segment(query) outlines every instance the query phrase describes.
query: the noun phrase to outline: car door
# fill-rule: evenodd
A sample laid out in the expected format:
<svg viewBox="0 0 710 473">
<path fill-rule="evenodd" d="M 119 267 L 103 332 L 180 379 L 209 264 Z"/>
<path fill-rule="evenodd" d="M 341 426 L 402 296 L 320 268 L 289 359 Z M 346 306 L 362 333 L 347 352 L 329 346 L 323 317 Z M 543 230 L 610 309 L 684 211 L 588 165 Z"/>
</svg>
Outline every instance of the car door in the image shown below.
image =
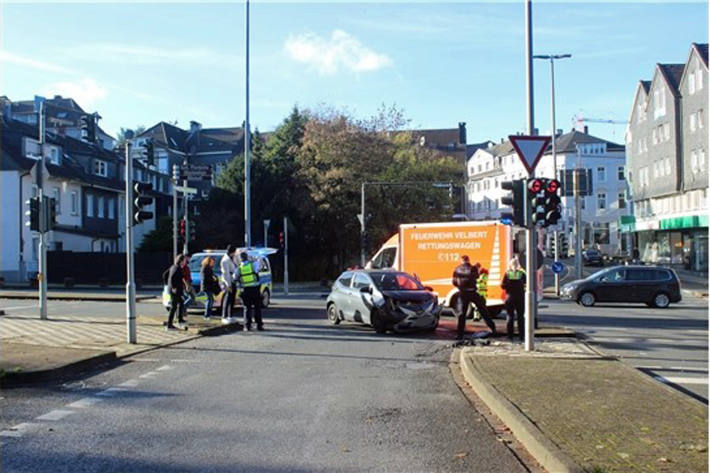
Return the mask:
<svg viewBox="0 0 710 473">
<path fill-rule="evenodd" d="M 600 276 L 597 282 L 595 290 L 597 300 L 600 302 L 618 302 L 625 301 L 628 296 L 628 286 L 626 282 L 626 270 L 622 268 L 615 269 L 612 269 Z"/>
<path fill-rule="evenodd" d="M 353 272 L 344 272 L 334 284 L 332 288 L 331 298 L 335 304 L 338 310 L 346 320 L 352 320 L 352 313 L 350 309 L 351 290 L 350 286 L 352 281 L 353 276 Z"/>
<path fill-rule="evenodd" d="M 654 294 L 657 283 L 653 281 L 654 275 L 654 270 L 649 268 L 631 268 L 627 271 L 628 275 L 629 285 L 631 286 L 629 302 L 649 302 Z"/>
<path fill-rule="evenodd" d="M 371 303 L 371 294 L 362 294 L 361 289 L 372 287 L 372 280 L 363 272 L 357 272 L 354 276 L 352 286 L 352 296 L 350 300 L 352 304 L 352 312 L 353 320 L 365 323 L 371 323 L 370 316 L 372 304 Z"/>
</svg>

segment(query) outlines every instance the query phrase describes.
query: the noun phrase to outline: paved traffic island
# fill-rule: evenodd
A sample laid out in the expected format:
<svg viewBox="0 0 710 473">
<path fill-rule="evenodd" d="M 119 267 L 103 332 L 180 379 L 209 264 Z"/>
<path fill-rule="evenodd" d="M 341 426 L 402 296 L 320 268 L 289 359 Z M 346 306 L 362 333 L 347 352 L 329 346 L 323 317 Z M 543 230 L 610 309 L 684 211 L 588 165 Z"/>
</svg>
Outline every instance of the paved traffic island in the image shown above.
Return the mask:
<svg viewBox="0 0 710 473">
<path fill-rule="evenodd" d="M 464 377 L 478 395 L 514 433 L 536 459 L 550 472 L 689 472 L 704 472 L 708 470 L 708 410 L 707 406 L 664 385 L 612 358 L 602 356 L 586 345 L 573 339 L 537 340 L 535 352 L 527 353 L 522 345 L 494 341 L 490 346 L 474 346 L 460 350 L 459 359 Z"/>
</svg>

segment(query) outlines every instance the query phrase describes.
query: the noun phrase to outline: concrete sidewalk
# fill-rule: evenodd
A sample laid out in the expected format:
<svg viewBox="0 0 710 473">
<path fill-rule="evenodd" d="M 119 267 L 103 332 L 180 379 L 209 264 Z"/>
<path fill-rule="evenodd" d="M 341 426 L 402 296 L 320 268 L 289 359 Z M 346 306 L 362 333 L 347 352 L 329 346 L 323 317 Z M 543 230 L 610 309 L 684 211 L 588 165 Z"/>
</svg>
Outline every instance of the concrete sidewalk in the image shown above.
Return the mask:
<svg viewBox="0 0 710 473">
<path fill-rule="evenodd" d="M 708 410 L 706 406 L 660 383 L 612 358 L 602 356 L 586 345 L 574 339 L 536 340 L 536 352 L 526 353 L 522 345 L 495 341 L 491 345 L 468 347 L 459 351 L 459 363 L 464 377 L 477 394 L 508 427 L 535 458 L 550 472 L 701 472 L 708 471 Z"/>
<path fill-rule="evenodd" d="M 35 315 L 29 316 L 7 314 L 0 316 L 0 342 L 2 346 L 0 353 L 0 386 L 5 387 L 15 384 L 30 383 L 68 376 L 120 358 L 156 348 L 184 342 L 204 335 L 215 335 L 241 329 L 241 324 L 222 325 L 219 316 L 206 320 L 200 315 L 189 314 L 188 319 L 188 330 L 166 332 L 163 322 L 167 319 L 165 315 L 137 316 L 137 344 L 127 344 L 125 315 L 120 310 L 113 316 L 51 316 L 46 320 L 40 320 Z"/>
</svg>

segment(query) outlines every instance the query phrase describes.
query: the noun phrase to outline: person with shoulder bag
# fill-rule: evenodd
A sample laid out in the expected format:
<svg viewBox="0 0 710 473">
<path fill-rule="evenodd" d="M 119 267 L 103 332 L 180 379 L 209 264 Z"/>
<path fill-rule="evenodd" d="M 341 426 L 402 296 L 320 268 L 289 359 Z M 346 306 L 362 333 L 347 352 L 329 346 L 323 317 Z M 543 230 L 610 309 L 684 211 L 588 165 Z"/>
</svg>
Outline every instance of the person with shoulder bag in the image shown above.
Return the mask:
<svg viewBox="0 0 710 473">
<path fill-rule="evenodd" d="M 202 260 L 201 267 L 200 290 L 202 292 L 207 296 L 207 300 L 205 304 L 205 309 L 204 318 L 209 320 L 213 307 L 215 294 L 218 292 L 218 288 L 215 288 L 215 278 L 213 268 L 215 260 L 212 257 L 208 256 Z"/>
</svg>

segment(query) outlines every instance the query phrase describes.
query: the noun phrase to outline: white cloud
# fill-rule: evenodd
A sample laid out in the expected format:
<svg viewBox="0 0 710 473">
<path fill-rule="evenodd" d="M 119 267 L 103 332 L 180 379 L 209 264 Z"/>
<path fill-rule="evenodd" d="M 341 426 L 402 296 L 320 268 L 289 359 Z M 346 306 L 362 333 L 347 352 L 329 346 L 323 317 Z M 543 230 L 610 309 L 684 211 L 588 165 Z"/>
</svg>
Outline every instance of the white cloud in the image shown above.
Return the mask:
<svg viewBox="0 0 710 473">
<path fill-rule="evenodd" d="M 81 107 L 87 110 L 93 108 L 96 103 L 107 96 L 107 89 L 99 85 L 91 78 L 84 78 L 74 82 L 68 82 L 70 81 L 52 83 L 42 89 L 40 95 L 50 97 L 56 95 L 60 95 L 73 98 Z"/>
<path fill-rule="evenodd" d="M 18 55 L 5 51 L 0 51 L 0 63 L 9 63 L 27 67 L 47 72 L 63 73 L 68 74 L 75 74 L 76 71 L 59 65 L 30 58 Z"/>
<path fill-rule="evenodd" d="M 365 72 L 377 70 L 391 65 L 392 61 L 388 56 L 376 52 L 364 46 L 353 36 L 342 30 L 334 30 L 328 40 L 317 35 L 309 33 L 289 36 L 284 44 L 285 51 L 293 60 L 310 65 L 316 69 L 320 74 L 327 75 L 335 74 L 341 68 L 354 72 Z"/>
</svg>

